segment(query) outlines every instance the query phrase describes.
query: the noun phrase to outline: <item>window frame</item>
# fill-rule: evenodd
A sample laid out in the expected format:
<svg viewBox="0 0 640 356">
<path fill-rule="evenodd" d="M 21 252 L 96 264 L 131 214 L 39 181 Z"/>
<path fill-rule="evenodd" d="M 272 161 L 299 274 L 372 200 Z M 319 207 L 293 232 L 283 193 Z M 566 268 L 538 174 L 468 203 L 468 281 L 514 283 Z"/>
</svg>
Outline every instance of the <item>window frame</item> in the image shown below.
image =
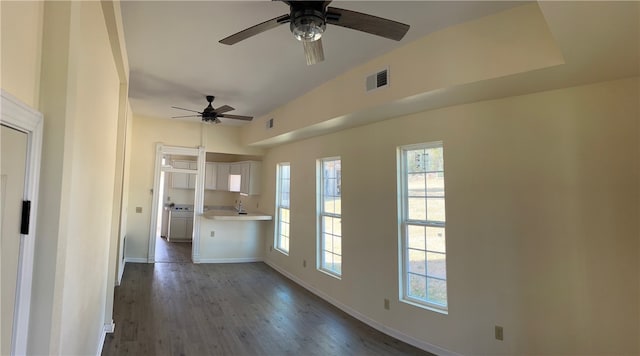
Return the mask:
<svg viewBox="0 0 640 356">
<path fill-rule="evenodd" d="M 291 210 L 291 166 L 290 162 L 281 162 L 276 165 L 276 184 L 275 207 L 274 246 L 275 250 L 286 255 L 289 255 L 290 249 L 290 232 L 291 220 L 290 216 Z M 288 179 L 289 183 L 289 187 L 288 194 L 289 192 L 288 204 L 287 206 L 281 205 L 282 199 L 282 186 L 284 181 L 282 171 L 283 167 L 289 167 L 289 175 Z M 282 217 L 281 209 L 286 209 L 288 213 L 289 221 L 285 222 L 288 225 L 289 233 L 286 237 L 282 235 L 281 226 L 284 221 L 281 221 Z M 287 238 L 287 249 L 283 245 L 283 237 Z"/>
<path fill-rule="evenodd" d="M 436 312 L 444 314 L 448 314 L 449 306 L 449 289 L 448 276 L 446 276 L 446 264 L 447 260 L 446 245 L 446 207 L 445 158 L 444 145 L 442 141 L 434 141 L 431 142 L 407 145 L 398 147 L 397 152 L 398 192 L 398 240 L 399 272 L 399 300 L 405 303 Z M 409 230 L 409 226 L 417 226 L 441 228 L 445 230 L 444 244 L 445 268 L 445 277 L 442 279 L 445 283 L 446 296 L 444 305 L 433 301 L 429 301 L 427 296 L 423 299 L 417 298 L 409 295 L 408 286 L 409 282 L 409 245 L 408 240 Z M 425 149 L 431 149 L 434 148 L 442 148 L 442 170 L 432 172 L 442 172 L 444 186 L 442 196 L 445 201 L 445 213 L 444 221 L 439 221 L 429 220 L 429 214 L 427 208 L 425 208 L 425 220 L 409 219 L 409 184 L 408 179 L 409 175 L 407 159 L 409 151 Z M 430 252 L 425 244 L 424 250 L 425 255 Z M 427 278 L 427 270 L 425 266 L 425 278 Z M 425 205 L 428 198 L 425 194 Z M 432 171 L 425 170 L 425 174 Z M 428 278 L 434 278 L 432 275 Z M 427 260 L 424 261 L 426 266 Z"/>
<path fill-rule="evenodd" d="M 342 246 L 341 242 L 340 245 L 341 254 L 339 254 L 341 262 L 340 272 L 327 267 L 324 260 L 325 244 L 324 235 L 325 231 L 324 224 L 324 217 L 337 218 L 341 225 L 342 220 L 341 207 L 341 199 L 340 202 L 340 213 L 325 212 L 325 177 L 324 164 L 328 162 L 333 162 L 338 161 L 340 164 L 340 173 L 342 166 L 341 156 L 332 156 L 318 159 L 316 164 L 317 178 L 317 185 L 316 189 L 317 199 L 317 204 L 316 213 L 317 211 L 316 234 L 317 248 L 316 269 L 338 279 L 342 278 L 342 265 L 343 261 Z M 340 197 L 342 196 L 341 187 L 341 182 L 342 174 L 336 176 L 337 181 L 337 186 L 339 190 Z M 328 252 L 334 255 L 338 255 L 333 248 Z M 342 243 L 342 228 L 339 237 Z M 337 236 L 332 231 L 332 236 Z"/>
</svg>

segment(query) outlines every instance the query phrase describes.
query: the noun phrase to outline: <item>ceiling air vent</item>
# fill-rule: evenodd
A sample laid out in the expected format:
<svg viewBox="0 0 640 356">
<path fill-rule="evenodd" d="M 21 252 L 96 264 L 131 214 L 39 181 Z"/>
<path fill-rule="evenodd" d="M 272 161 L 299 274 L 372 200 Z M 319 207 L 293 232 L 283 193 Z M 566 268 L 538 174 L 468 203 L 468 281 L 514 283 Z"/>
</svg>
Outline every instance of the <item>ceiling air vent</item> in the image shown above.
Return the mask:
<svg viewBox="0 0 640 356">
<path fill-rule="evenodd" d="M 369 92 L 381 88 L 389 86 L 389 81 L 388 68 L 375 73 L 370 75 L 366 77 L 366 91 Z"/>
</svg>

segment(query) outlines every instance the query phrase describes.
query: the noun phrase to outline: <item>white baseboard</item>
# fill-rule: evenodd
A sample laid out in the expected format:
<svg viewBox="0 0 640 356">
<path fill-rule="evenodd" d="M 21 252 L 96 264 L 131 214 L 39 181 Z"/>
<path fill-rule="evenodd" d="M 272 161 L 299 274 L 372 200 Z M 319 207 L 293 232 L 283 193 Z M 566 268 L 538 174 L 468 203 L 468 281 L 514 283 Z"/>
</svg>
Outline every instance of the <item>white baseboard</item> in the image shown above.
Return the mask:
<svg viewBox="0 0 640 356">
<path fill-rule="evenodd" d="M 403 333 L 397 330 L 384 325 L 376 321 L 340 302 L 331 297 L 319 290 L 311 286 L 302 280 L 286 271 L 278 266 L 268 261 L 263 261 L 268 265 L 281 274 L 333 305 L 355 318 L 381 332 L 421 349 L 438 355 L 447 356 L 462 356 L 454 352 L 418 339 Z"/>
<path fill-rule="evenodd" d="M 125 264 L 128 263 L 148 263 L 148 259 L 146 258 L 139 258 L 129 257 L 125 257 Z"/>
<path fill-rule="evenodd" d="M 101 332 L 100 330 L 100 335 L 98 344 L 96 352 L 96 355 L 99 356 L 103 353 L 102 352 L 104 345 L 105 338 L 107 333 L 113 333 L 115 329 L 115 325 L 113 321 L 113 320 L 109 323 L 105 323 L 103 326 Z"/>
<path fill-rule="evenodd" d="M 222 258 L 204 259 L 200 259 L 199 258 L 198 263 L 237 263 L 258 262 L 262 262 L 264 258 L 258 257 L 248 257 L 246 258 Z"/>
</svg>

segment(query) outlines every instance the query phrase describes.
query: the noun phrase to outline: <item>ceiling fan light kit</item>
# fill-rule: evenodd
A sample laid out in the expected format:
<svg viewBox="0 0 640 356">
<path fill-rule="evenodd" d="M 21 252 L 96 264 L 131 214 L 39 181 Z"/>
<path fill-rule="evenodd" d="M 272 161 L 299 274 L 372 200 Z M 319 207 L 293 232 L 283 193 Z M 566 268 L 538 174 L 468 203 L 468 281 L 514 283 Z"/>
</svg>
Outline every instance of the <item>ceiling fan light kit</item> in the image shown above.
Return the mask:
<svg viewBox="0 0 640 356">
<path fill-rule="evenodd" d="M 290 29 L 295 38 L 303 43 L 307 65 L 315 64 L 324 60 L 321 38 L 326 28 L 327 23 L 379 36 L 398 41 L 402 39 L 409 29 L 409 25 L 383 18 L 354 11 L 339 8 L 327 7 L 331 1 L 294 1 L 280 0 L 290 6 L 290 13 L 272 19 L 253 26 L 220 40 L 222 44 L 231 45 L 286 23 L 290 23 Z"/>
<path fill-rule="evenodd" d="M 324 18 L 324 14 L 320 11 L 313 9 L 302 9 L 291 15 L 292 20 L 290 23 L 290 29 L 296 39 L 302 42 L 312 42 L 320 39 L 326 28 L 326 24 Z"/>
</svg>

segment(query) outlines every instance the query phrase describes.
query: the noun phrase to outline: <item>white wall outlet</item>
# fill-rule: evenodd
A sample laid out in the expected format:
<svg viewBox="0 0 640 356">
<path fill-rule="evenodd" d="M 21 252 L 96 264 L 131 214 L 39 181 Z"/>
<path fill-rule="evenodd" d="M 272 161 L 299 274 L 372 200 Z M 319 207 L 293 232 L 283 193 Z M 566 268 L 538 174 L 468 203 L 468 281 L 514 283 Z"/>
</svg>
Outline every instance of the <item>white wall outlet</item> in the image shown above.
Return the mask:
<svg viewBox="0 0 640 356">
<path fill-rule="evenodd" d="M 306 260 L 303 260 L 303 267 L 307 268 L 306 267 Z"/>
<path fill-rule="evenodd" d="M 390 310 L 390 303 L 389 299 L 386 299 L 385 297 L 384 302 L 384 309 L 386 310 Z"/>
<path fill-rule="evenodd" d="M 136 207 L 136 213 L 142 213 L 142 207 Z"/>
<path fill-rule="evenodd" d="M 211 231 L 210 233 L 210 237 L 215 237 L 215 231 Z"/>
</svg>

